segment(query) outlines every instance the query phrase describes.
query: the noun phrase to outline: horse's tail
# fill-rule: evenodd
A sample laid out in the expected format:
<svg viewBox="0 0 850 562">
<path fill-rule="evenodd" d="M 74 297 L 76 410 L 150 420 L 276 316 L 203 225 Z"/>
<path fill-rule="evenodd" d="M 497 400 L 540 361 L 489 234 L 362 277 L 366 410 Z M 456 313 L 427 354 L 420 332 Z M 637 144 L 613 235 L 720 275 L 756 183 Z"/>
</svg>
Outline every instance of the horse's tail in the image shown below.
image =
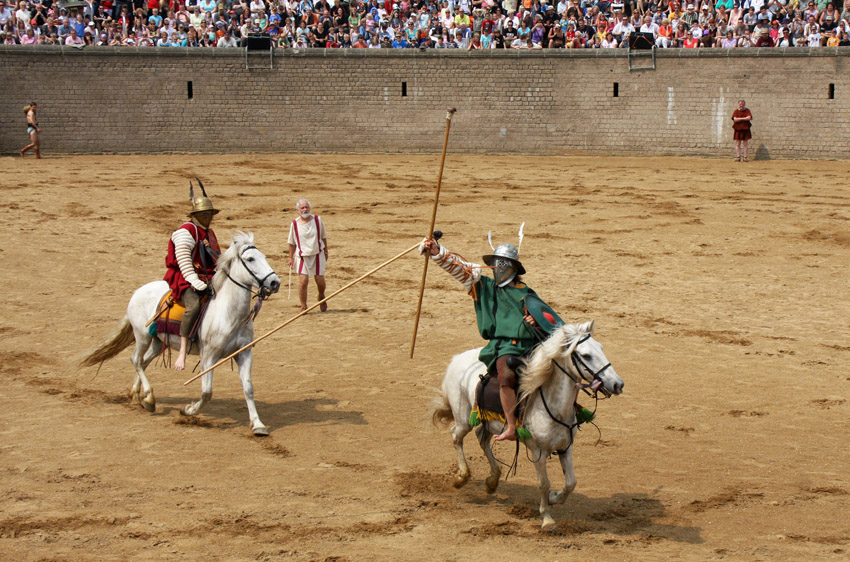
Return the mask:
<svg viewBox="0 0 850 562">
<path fill-rule="evenodd" d="M 435 397 L 432 401 L 432 409 L 431 413 L 432 423 L 437 426 L 446 425 L 454 421 L 454 416 L 452 410 L 445 392 L 441 391 L 439 396 Z"/>
<path fill-rule="evenodd" d="M 135 342 L 135 337 L 128 317 L 125 315 L 118 327 L 109 340 L 105 342 L 79 362 L 79 368 L 89 367 L 100 364 L 109 359 L 114 357 L 123 350 Z"/>
</svg>

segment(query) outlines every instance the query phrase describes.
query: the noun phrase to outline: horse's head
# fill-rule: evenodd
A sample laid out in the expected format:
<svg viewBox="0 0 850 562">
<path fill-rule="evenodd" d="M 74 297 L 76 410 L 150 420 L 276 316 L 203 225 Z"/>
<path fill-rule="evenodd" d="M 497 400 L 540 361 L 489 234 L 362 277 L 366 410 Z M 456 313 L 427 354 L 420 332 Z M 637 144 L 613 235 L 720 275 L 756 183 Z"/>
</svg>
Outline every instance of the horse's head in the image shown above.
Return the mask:
<svg viewBox="0 0 850 562">
<path fill-rule="evenodd" d="M 600 391 L 609 396 L 622 394 L 624 382 L 614 369 L 603 352 L 602 345 L 593 338 L 594 320 L 583 324 L 571 325 L 564 325 L 560 327 L 566 337 L 564 345 L 564 362 L 573 375 L 586 382 L 590 391 L 594 393 Z"/>
<path fill-rule="evenodd" d="M 237 231 L 232 237 L 232 243 L 229 249 L 222 255 L 217 264 L 217 271 L 226 274 L 214 277 L 220 284 L 229 276 L 232 280 L 245 287 L 257 287 L 263 297 L 278 292 L 281 283 L 279 278 L 268 263 L 264 254 L 258 250 L 254 244 L 253 234 Z"/>
</svg>

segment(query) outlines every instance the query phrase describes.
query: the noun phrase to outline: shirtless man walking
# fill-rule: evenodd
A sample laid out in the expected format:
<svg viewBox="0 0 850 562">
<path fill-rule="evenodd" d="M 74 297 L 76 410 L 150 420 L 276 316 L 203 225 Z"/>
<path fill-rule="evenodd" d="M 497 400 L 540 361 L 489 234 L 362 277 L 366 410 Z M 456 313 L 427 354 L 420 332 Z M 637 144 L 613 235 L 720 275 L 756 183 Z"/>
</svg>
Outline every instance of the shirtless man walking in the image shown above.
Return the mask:
<svg viewBox="0 0 850 562">
<path fill-rule="evenodd" d="M 35 149 L 36 158 L 41 158 L 40 153 L 40 147 L 39 134 L 41 131 L 38 125 L 36 114 L 37 108 L 37 104 L 33 102 L 29 105 L 24 107 L 24 111 L 26 116 L 27 126 L 27 132 L 31 142 L 20 150 L 20 155 L 23 157 L 26 152 L 31 149 Z"/>
</svg>

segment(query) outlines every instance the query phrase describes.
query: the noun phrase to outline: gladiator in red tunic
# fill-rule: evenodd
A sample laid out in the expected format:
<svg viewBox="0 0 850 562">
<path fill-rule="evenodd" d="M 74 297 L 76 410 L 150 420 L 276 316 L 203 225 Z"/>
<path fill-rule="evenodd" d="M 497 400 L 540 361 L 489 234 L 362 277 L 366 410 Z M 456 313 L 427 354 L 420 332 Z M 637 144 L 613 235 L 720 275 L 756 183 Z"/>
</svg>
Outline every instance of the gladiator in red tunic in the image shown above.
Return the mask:
<svg viewBox="0 0 850 562">
<path fill-rule="evenodd" d="M 210 283 L 214 274 L 217 260 L 221 252 L 217 239 L 212 229 L 204 229 L 192 221 L 188 221 L 179 228 L 187 231 L 195 242 L 192 251 L 191 259 L 194 270 L 201 281 L 206 284 Z M 164 278 L 168 284 L 175 299 L 180 301 L 185 290 L 193 286 L 186 279 L 181 271 L 175 252 L 174 240 L 170 238 L 166 260 L 167 271 Z M 205 239 L 209 243 L 209 247 L 204 243 Z"/>
</svg>

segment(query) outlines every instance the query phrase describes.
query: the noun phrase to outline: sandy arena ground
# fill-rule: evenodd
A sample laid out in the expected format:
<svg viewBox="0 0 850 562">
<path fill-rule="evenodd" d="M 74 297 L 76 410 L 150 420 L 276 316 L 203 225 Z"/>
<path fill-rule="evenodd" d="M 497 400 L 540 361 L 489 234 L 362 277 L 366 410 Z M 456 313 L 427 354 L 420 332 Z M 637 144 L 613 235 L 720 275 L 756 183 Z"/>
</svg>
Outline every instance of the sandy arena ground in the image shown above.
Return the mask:
<svg viewBox="0 0 850 562">
<path fill-rule="evenodd" d="M 260 335 L 297 313 L 297 297 L 287 300 L 286 233 L 296 197 L 308 196 L 330 229 L 329 293 L 414 244 L 427 230 L 440 156 L 271 155 L 50 157 L 0 159 L 2 321 L 0 347 L 0 560 L 469 560 L 708 560 L 779 561 L 846 560 L 850 552 L 848 442 L 850 332 L 846 269 L 850 256 L 847 162 L 752 162 L 691 158 L 448 156 L 437 223 L 446 246 L 476 260 L 487 251 L 488 228 L 497 242 L 515 242 L 518 224 L 527 221 L 522 254 L 529 284 L 568 321 L 596 320 L 596 337 L 626 384 L 624 395 L 599 404 L 598 427 L 581 431 L 574 449 L 578 486 L 565 505 L 554 507 L 555 531 L 541 531 L 533 466 L 522 454 L 518 473 L 489 496 L 483 486 L 487 463 L 471 435 L 466 442 L 474 478 L 460 491 L 449 484 L 457 463 L 447 430 L 429 424 L 429 402 L 452 355 L 480 344 L 470 298 L 440 269 L 430 267 L 415 360 L 407 359 L 422 263 L 413 253 L 334 299 L 327 313 L 312 313 L 257 346 L 253 372 L 259 415 L 272 431 L 267 439 L 252 438 L 238 376 L 228 368 L 217 371 L 213 401 L 197 418 L 186 420 L 177 411 L 200 394 L 200 385 L 158 365 L 148 369 L 159 402 L 154 415 L 128 403 L 129 349 L 96 371 L 74 372 L 73 362 L 112 332 L 134 288 L 163 276 L 167 238 L 188 210 L 188 177 L 201 176 L 221 213 L 213 225 L 224 245 L 236 228 L 251 231 L 285 284 L 255 322 Z M 554 487 L 563 484 L 556 460 L 549 462 Z M 496 445 L 496 456 L 508 462 L 513 447 Z"/>
</svg>

